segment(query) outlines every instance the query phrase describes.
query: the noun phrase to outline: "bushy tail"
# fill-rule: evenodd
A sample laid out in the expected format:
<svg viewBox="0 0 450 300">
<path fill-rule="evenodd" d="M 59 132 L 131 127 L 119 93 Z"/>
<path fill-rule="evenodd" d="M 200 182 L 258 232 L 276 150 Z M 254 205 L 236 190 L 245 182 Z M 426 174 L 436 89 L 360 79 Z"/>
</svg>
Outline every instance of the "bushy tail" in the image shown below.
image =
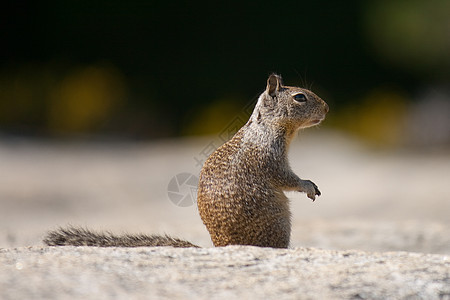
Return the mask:
<svg viewBox="0 0 450 300">
<path fill-rule="evenodd" d="M 109 247 L 144 247 L 161 246 L 186 247 L 199 247 L 186 241 L 171 237 L 167 235 L 146 235 L 142 234 L 134 235 L 115 235 L 109 232 L 93 232 L 87 229 L 74 227 L 70 227 L 66 228 L 60 228 L 57 230 L 48 232 L 43 241 L 46 245 L 53 246 L 86 246 Z"/>
</svg>

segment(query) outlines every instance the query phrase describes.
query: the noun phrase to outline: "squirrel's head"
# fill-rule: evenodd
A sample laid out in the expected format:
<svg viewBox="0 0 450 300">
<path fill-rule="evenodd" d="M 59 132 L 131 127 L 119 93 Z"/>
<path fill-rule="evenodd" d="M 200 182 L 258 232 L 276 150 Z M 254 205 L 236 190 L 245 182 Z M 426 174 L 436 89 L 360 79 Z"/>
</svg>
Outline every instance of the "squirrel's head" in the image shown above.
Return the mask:
<svg viewBox="0 0 450 300">
<path fill-rule="evenodd" d="M 284 86 L 280 75 L 273 74 L 268 77 L 266 90 L 260 96 L 252 117 L 258 121 L 262 119 L 271 122 L 273 122 L 296 129 L 310 127 L 319 124 L 324 118 L 329 109 L 328 105 L 319 97 L 311 91 L 297 87 Z"/>
</svg>

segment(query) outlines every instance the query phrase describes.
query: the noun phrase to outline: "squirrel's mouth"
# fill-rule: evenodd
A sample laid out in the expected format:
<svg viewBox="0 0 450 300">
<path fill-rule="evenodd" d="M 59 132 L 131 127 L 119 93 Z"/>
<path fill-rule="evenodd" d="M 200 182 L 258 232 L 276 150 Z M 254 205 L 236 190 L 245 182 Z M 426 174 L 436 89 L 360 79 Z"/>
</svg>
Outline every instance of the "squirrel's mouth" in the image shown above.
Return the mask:
<svg viewBox="0 0 450 300">
<path fill-rule="evenodd" d="M 304 123 L 301 127 L 301 128 L 305 128 L 310 127 L 317 125 L 324 120 L 323 119 L 323 118 L 319 119 L 316 119 L 310 120 Z"/>
<path fill-rule="evenodd" d="M 308 125 L 309 125 L 311 126 L 319 124 L 321 122 L 322 122 L 323 119 L 314 119 L 310 121 L 309 120 Z"/>
</svg>

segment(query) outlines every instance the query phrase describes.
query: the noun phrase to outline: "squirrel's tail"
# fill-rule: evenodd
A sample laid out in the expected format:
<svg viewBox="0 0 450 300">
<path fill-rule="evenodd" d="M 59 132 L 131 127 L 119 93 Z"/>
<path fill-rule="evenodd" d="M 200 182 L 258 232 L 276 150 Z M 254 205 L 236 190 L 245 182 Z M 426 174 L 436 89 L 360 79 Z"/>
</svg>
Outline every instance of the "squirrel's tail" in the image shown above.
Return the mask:
<svg viewBox="0 0 450 300">
<path fill-rule="evenodd" d="M 87 229 L 74 227 L 70 227 L 66 228 L 60 228 L 57 230 L 48 232 L 43 241 L 46 245 L 53 246 L 86 246 L 109 247 L 144 247 L 161 246 L 186 247 L 199 247 L 186 241 L 171 237 L 167 235 L 146 235 L 142 234 L 134 235 L 115 235 L 109 232 L 100 233 L 91 231 Z"/>
</svg>

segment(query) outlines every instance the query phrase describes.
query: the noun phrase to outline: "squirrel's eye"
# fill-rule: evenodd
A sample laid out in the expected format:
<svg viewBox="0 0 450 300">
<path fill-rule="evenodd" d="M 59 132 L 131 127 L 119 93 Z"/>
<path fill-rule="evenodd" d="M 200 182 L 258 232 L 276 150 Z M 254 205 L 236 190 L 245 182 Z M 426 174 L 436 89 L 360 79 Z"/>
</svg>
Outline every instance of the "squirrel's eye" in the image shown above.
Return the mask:
<svg viewBox="0 0 450 300">
<path fill-rule="evenodd" d="M 298 102 L 306 102 L 307 100 L 306 96 L 303 94 L 299 93 L 299 94 L 294 95 L 294 100 Z"/>
</svg>

